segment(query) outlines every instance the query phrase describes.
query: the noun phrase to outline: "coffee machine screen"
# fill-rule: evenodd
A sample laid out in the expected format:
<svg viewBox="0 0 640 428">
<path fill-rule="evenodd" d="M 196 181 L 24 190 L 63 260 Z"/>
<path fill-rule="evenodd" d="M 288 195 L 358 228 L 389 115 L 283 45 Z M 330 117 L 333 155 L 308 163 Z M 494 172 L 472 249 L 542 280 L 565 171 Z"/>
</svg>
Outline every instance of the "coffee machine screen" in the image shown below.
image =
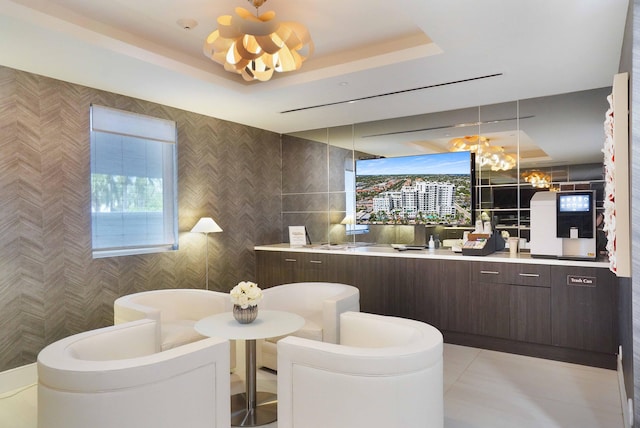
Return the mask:
<svg viewBox="0 0 640 428">
<path fill-rule="evenodd" d="M 594 238 L 595 205 L 594 194 L 591 190 L 583 192 L 558 193 L 556 206 L 557 210 L 557 238 Z"/>
<path fill-rule="evenodd" d="M 589 212 L 591 208 L 591 194 L 575 194 L 565 195 L 559 194 L 559 212 Z"/>
</svg>

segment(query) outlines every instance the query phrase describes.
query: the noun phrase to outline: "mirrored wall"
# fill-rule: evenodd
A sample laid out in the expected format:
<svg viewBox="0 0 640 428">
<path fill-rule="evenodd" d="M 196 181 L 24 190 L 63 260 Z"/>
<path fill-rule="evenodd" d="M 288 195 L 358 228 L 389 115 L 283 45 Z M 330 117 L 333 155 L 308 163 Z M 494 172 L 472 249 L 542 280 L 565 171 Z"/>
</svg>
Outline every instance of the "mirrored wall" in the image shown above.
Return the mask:
<svg viewBox="0 0 640 428">
<path fill-rule="evenodd" d="M 592 90 L 428 114 L 300 132 L 282 136 L 283 166 L 283 242 L 288 242 L 288 225 L 306 225 L 313 244 L 387 244 L 391 243 L 424 244 L 431 234 L 443 240 L 461 237 L 464 230 L 472 229 L 473 220 L 480 218 L 491 221 L 496 229 L 529 240 L 530 198 L 538 191 L 574 190 L 592 189 L 596 191 L 598 206 L 602 206 L 603 188 L 602 148 L 604 141 L 603 121 L 608 107 L 606 98 L 611 92 L 611 87 Z M 470 206 L 463 200 L 465 184 L 460 180 L 456 181 L 451 210 L 440 209 L 439 215 L 421 211 L 399 214 L 391 209 L 382 210 L 355 202 L 365 192 L 371 192 L 362 183 L 356 188 L 356 176 L 361 160 L 385 159 L 449 153 L 456 150 L 471 151 L 475 157 Z M 404 178 L 388 183 L 389 188 L 416 185 L 415 178 Z M 437 179 L 447 183 L 454 180 L 446 176 Z M 442 186 L 441 193 L 447 191 L 447 186 Z"/>
</svg>

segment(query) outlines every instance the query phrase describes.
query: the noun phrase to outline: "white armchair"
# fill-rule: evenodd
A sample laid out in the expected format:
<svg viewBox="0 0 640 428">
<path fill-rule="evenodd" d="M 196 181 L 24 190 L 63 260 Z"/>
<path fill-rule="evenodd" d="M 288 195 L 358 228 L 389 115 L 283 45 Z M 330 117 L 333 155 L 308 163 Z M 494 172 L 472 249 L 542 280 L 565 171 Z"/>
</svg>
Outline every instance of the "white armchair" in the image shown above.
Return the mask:
<svg viewBox="0 0 640 428">
<path fill-rule="evenodd" d="M 232 310 L 232 304 L 228 293 L 197 289 L 163 289 L 136 293 L 123 296 L 114 301 L 114 325 L 141 319 L 151 319 L 157 321 L 156 328 L 157 342 L 159 346 L 158 351 L 170 349 L 191 342 L 204 339 L 205 337 L 197 333 L 194 328 L 195 323 L 201 319 L 211 315 Z M 230 354 L 230 366 L 233 370 L 236 365 L 236 349 L 235 344 L 232 340 Z"/>
<path fill-rule="evenodd" d="M 278 341 L 278 428 L 311 428 L 364 426 L 374 428 L 402 427 L 413 428 L 442 428 L 444 424 L 443 393 L 443 336 L 436 328 L 418 321 L 364 313 L 342 313 L 340 327 L 340 344 L 325 343 L 291 336 Z"/>
<path fill-rule="evenodd" d="M 172 428 L 183 426 L 194 428 L 228 428 L 230 424 L 230 396 L 229 341 L 218 338 L 209 338 L 165 351 L 157 352 L 155 321 L 141 320 L 77 334 L 48 345 L 38 354 L 38 428 L 138 428 L 143 427 Z"/>
<path fill-rule="evenodd" d="M 338 343 L 339 337 L 340 314 L 347 311 L 359 311 L 359 289 L 353 286 L 339 283 L 317 282 L 304 282 L 279 285 L 263 290 L 263 298 L 259 305 L 262 308 L 270 310 L 280 310 L 295 313 L 305 318 L 305 325 L 293 335 L 310 339 L 332 343 Z M 277 353 L 276 342 L 283 337 L 276 337 L 260 341 L 258 363 L 262 366 L 277 371 Z"/>
</svg>

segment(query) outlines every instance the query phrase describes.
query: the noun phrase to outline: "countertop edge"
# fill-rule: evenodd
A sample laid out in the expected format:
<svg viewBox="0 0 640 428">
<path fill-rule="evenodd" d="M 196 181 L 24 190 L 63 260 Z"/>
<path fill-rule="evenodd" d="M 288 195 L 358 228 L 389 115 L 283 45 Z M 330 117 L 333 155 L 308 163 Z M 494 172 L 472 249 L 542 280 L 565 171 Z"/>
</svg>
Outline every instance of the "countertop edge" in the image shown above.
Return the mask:
<svg viewBox="0 0 640 428">
<path fill-rule="evenodd" d="M 329 246 L 325 245 L 314 245 L 302 247 L 285 244 L 254 245 L 254 250 L 259 251 L 292 252 L 323 254 L 331 254 L 364 256 L 417 258 L 424 259 L 458 260 L 463 261 L 520 263 L 533 264 L 601 268 L 609 268 L 609 261 L 593 261 L 550 258 L 533 258 L 527 253 L 519 253 L 517 257 L 511 257 L 508 251 L 498 252 L 485 256 L 472 256 L 454 252 L 449 249 L 423 250 L 414 250 L 398 251 L 387 245 L 352 246 L 344 245 Z"/>
</svg>

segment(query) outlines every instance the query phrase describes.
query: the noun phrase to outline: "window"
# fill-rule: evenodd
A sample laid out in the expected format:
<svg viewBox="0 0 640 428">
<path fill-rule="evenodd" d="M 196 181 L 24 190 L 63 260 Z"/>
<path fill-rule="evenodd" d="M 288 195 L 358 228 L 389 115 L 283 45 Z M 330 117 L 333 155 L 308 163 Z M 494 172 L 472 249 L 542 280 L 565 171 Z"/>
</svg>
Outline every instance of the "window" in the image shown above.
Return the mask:
<svg viewBox="0 0 640 428">
<path fill-rule="evenodd" d="M 92 245 L 94 258 L 148 253 L 178 249 L 177 216 L 176 126 L 174 122 L 100 106 L 91 105 L 91 197 Z"/>
</svg>

